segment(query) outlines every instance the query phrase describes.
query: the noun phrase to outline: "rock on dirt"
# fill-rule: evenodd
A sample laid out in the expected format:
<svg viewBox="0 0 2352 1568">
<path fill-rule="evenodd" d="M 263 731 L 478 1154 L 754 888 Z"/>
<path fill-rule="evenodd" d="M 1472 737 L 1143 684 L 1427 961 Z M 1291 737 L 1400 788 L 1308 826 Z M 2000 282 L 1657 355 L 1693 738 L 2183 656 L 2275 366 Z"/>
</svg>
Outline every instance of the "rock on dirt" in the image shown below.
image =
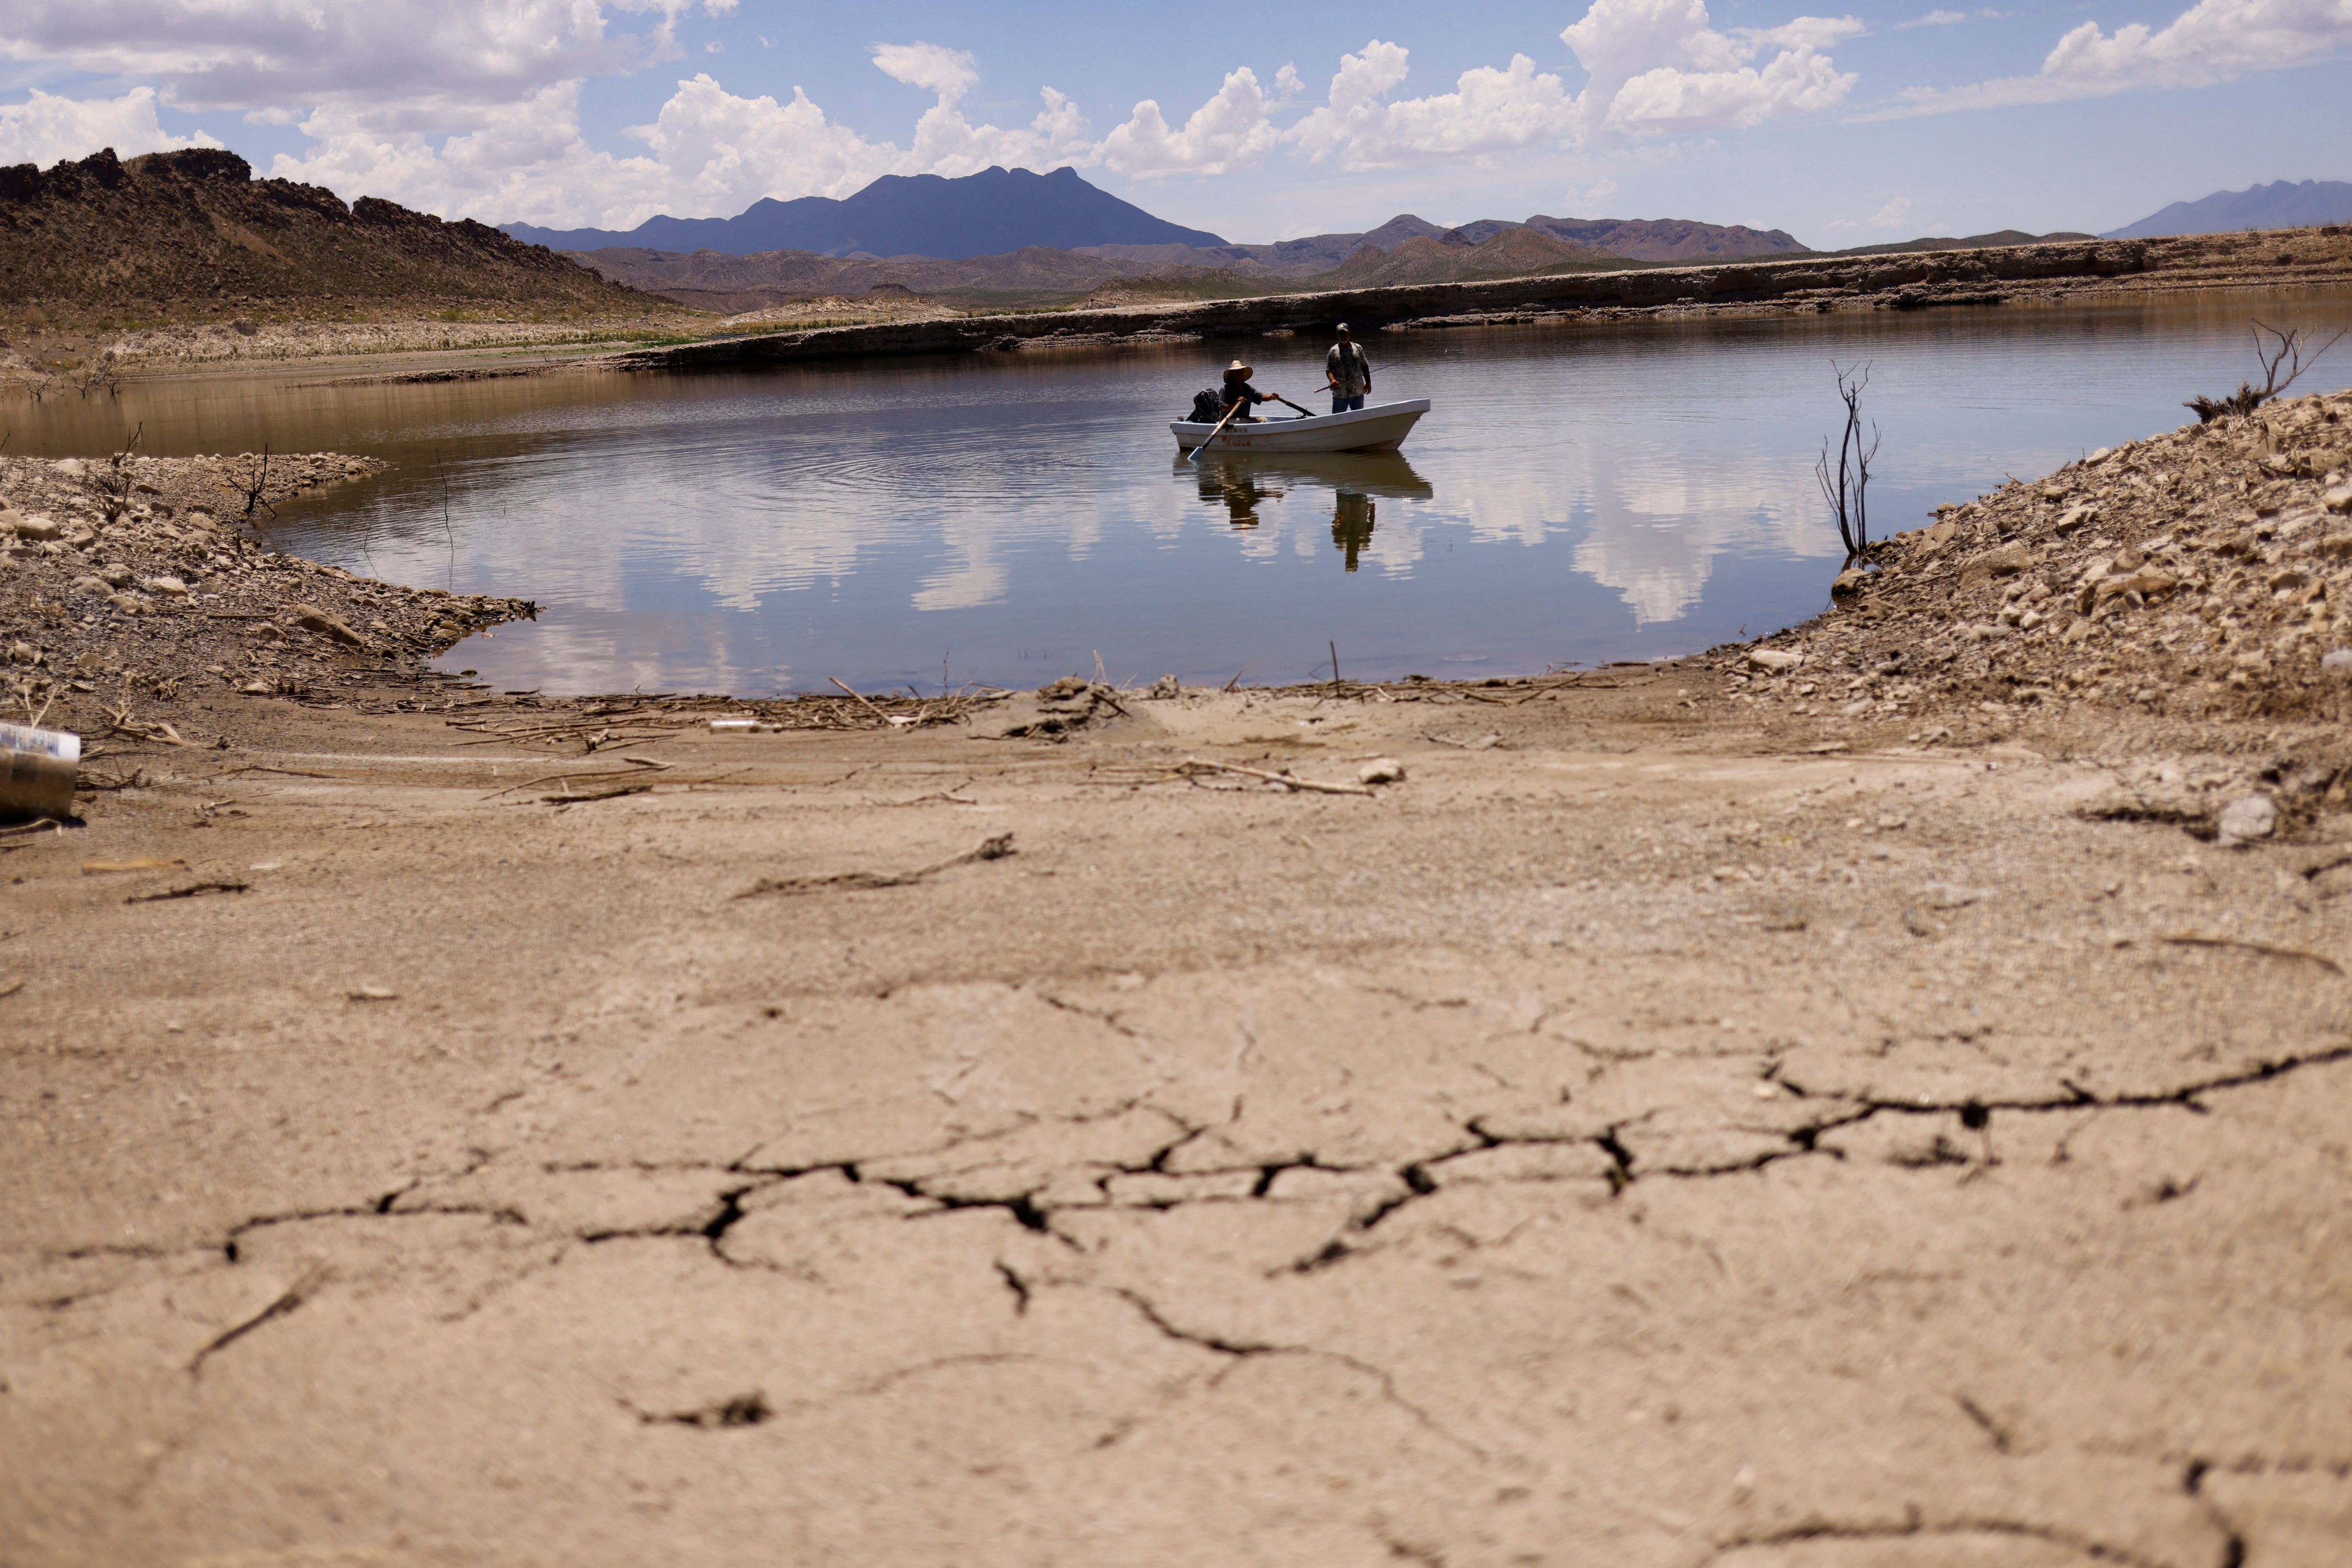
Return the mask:
<svg viewBox="0 0 2352 1568">
<path fill-rule="evenodd" d="M 2278 814 L 2274 802 L 2268 796 L 2257 794 L 2233 800 L 2222 808 L 2217 820 L 2218 840 L 2224 846 L 2270 837 L 2277 825 Z"/>
<path fill-rule="evenodd" d="M 0 461 L 0 621 L 20 650 L 4 676 L 5 699 L 66 727 L 103 728 L 108 716 L 131 704 L 153 717 L 215 682 L 223 689 L 329 701 L 333 688 L 362 678 L 352 660 L 369 656 L 368 680 L 403 673 L 480 629 L 535 612 L 526 601 L 398 587 L 266 549 L 245 515 L 310 491 L 372 476 L 381 462 L 328 452 L 260 456 Z"/>
</svg>

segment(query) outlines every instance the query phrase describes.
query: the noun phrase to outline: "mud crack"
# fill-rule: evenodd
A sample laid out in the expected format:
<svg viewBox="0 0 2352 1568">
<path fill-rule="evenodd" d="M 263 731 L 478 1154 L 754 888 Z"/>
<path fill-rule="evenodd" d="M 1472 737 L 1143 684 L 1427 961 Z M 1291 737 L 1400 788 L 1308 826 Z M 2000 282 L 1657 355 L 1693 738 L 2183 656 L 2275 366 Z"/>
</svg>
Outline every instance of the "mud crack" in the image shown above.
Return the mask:
<svg viewBox="0 0 2352 1568">
<path fill-rule="evenodd" d="M 2130 1568 L 2166 1568 L 2165 1564 L 2123 1546 L 2063 1527 L 2012 1519 L 1965 1516 L 1931 1521 L 1914 1504 L 1900 1521 L 1840 1521 L 1814 1519 L 1780 1531 L 1736 1536 L 1718 1542 L 1707 1563 L 1720 1563 L 1737 1552 L 1822 1542 L 1849 1542 L 1984 1538 L 2042 1542 L 2074 1552 L 2091 1561 Z M 2221 1568 L 2235 1568 L 2243 1559 L 2224 1557 Z"/>
<path fill-rule="evenodd" d="M 306 1272 L 262 1309 L 221 1333 L 197 1351 L 186 1367 L 192 1376 L 199 1376 L 206 1359 L 267 1324 L 288 1316 L 303 1305 L 328 1276 L 325 1268 L 316 1268 Z"/>
</svg>

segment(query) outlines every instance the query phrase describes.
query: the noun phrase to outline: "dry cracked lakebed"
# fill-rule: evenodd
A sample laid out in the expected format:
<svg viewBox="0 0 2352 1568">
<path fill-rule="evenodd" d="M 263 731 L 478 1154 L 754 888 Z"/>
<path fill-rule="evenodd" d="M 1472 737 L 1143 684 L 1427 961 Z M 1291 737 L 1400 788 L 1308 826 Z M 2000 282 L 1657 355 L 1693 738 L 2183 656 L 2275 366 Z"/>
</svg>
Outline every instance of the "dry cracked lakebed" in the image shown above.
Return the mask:
<svg viewBox="0 0 2352 1568">
<path fill-rule="evenodd" d="M 155 752 L 78 828 L 1 851 L 0 1134 L 0 1564 L 291 1564 L 1636 1565 L 1640 1568 L 2320 1568 L 2352 1541 L 2352 1045 L 2341 821 L 2323 803 L 2237 849 L 2096 807 L 2145 771 L 2260 769 L 2249 749 L 2158 757 L 2126 734 L 1916 749 L 1864 727 L 1736 730 L 1686 705 L 1705 671 L 1503 701 L 1331 702 L 1237 693 L 1148 704 L 1059 744 L 958 732 L 698 735 L 647 740 L 649 789 L 564 800 L 543 776 L 625 766 L 493 745 L 421 716 L 290 713 L 262 748 Z M 1407 774 L 1368 796 L 1305 792 L 1200 761 L 1344 782 L 1377 755 Z"/>
</svg>

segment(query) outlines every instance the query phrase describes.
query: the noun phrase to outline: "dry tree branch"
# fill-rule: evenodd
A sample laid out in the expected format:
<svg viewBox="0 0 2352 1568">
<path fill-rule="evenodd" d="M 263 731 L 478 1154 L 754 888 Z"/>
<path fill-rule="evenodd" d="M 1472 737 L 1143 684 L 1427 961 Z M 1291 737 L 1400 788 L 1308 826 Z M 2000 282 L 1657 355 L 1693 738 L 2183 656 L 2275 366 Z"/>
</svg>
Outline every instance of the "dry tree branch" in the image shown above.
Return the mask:
<svg viewBox="0 0 2352 1568">
<path fill-rule="evenodd" d="M 1839 397 L 1847 413 L 1838 443 L 1836 463 L 1832 469 L 1830 442 L 1825 438 L 1815 468 L 1817 482 L 1837 524 L 1848 567 L 1869 549 L 1865 497 L 1871 465 L 1880 449 L 1881 434 L 1874 422 L 1865 445 L 1860 400 L 1871 379 L 1868 363 L 1839 370 L 1832 361 Z"/>
<path fill-rule="evenodd" d="M 143 436 L 143 420 L 109 461 L 108 466 L 95 474 L 89 481 L 90 486 L 99 496 L 109 524 L 117 521 L 128 511 L 135 479 L 127 465 Z"/>
<path fill-rule="evenodd" d="M 252 519 L 257 508 L 272 517 L 276 516 L 274 508 L 265 497 L 270 454 L 269 443 L 265 442 L 257 468 L 251 472 L 248 478 L 227 487 L 231 493 L 243 497 L 245 503 L 240 517 L 249 523 Z"/>
<path fill-rule="evenodd" d="M 2201 424 L 2230 415 L 2246 416 L 2286 392 L 2297 380 L 2347 335 L 2344 330 L 2315 349 L 2310 348 L 2310 336 L 2305 329 L 2279 329 L 2255 320 L 2252 327 L 2257 360 L 2266 377 L 2261 388 L 2243 381 L 2236 392 L 2216 399 L 2199 393 L 2182 405 L 2196 413 Z M 2272 341 L 2266 348 L 2263 340 L 2266 333 Z M 2287 371 L 2283 381 L 2279 373 L 2283 367 Z"/>
</svg>

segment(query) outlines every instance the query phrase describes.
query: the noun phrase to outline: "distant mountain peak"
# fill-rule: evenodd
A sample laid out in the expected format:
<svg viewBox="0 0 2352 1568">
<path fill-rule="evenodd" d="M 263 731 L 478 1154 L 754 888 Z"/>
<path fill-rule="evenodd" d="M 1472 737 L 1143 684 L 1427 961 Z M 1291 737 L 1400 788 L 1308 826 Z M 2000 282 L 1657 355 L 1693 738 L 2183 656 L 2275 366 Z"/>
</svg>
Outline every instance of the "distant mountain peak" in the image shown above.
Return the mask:
<svg viewBox="0 0 2352 1568">
<path fill-rule="evenodd" d="M 2108 238 L 2135 238 L 2261 229 L 2312 226 L 2352 221 L 2352 183 L 2307 180 L 2299 183 L 2284 181 L 2252 186 L 2243 191 L 2221 191 L 2198 200 L 2174 203 L 2155 214 L 2103 235 Z"/>
<path fill-rule="evenodd" d="M 795 249 L 830 257 L 918 256 L 953 259 L 1007 254 L 1033 246 L 1064 250 L 1102 245 L 1223 246 L 1221 236 L 1167 222 L 1097 187 L 1066 164 L 1046 172 L 995 166 L 961 178 L 925 174 L 881 176 L 849 198 L 761 199 L 732 219 L 682 219 L 659 215 L 625 233 L 590 229 L 554 231 L 518 223 L 503 226 L 514 237 L 563 250 L 589 251 L 625 246 L 675 252 L 707 250 L 739 256 Z"/>
</svg>

